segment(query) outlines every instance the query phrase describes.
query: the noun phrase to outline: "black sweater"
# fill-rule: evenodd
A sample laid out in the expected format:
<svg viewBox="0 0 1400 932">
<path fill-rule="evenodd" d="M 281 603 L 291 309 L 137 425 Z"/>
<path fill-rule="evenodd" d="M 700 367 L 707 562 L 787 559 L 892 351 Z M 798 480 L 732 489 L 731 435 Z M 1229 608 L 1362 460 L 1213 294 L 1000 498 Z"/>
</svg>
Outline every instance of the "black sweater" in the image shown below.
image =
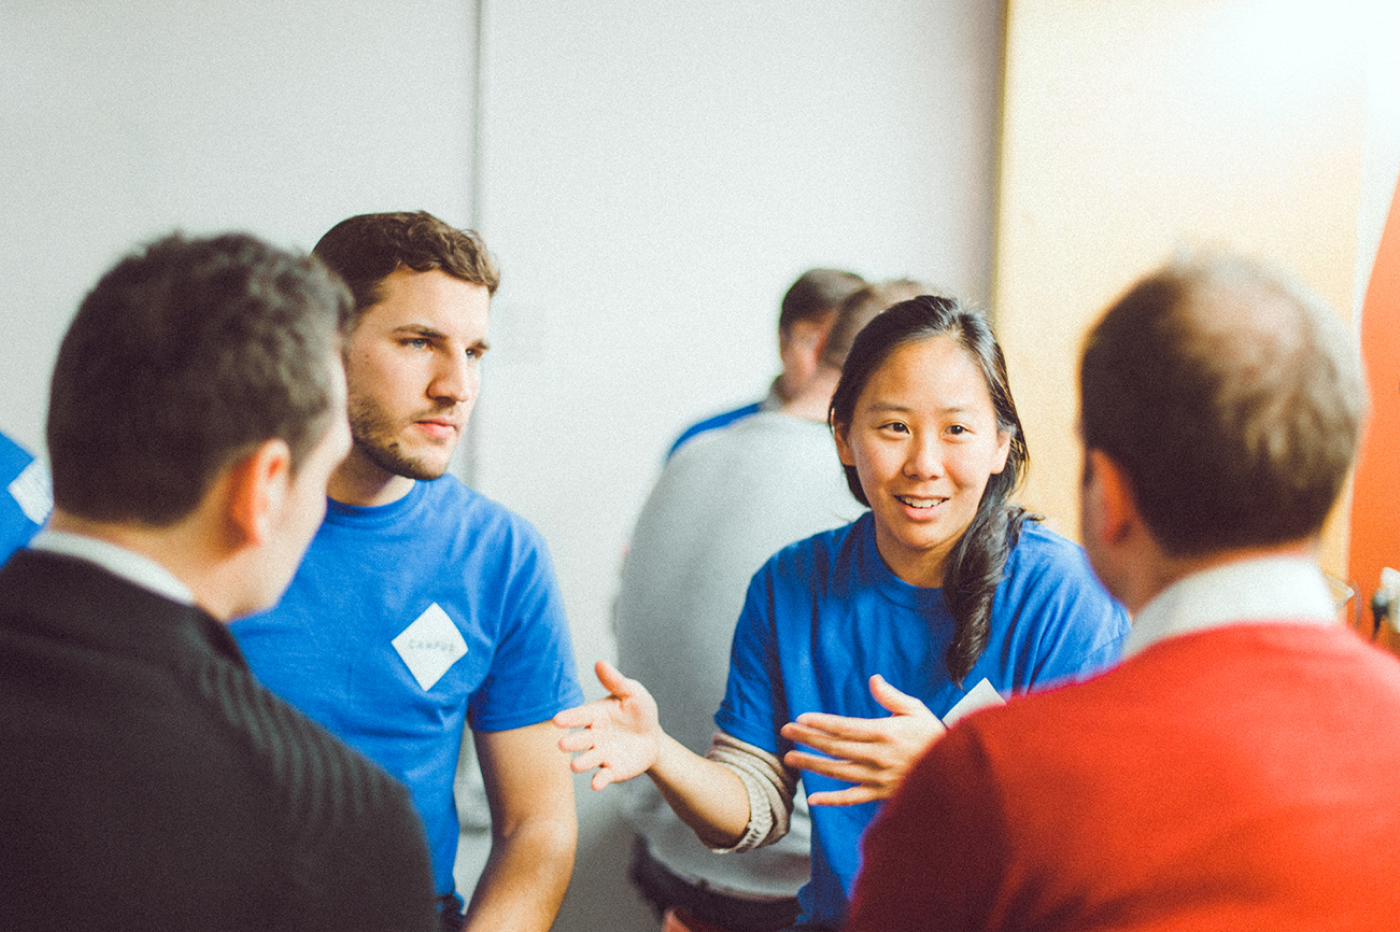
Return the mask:
<svg viewBox="0 0 1400 932">
<path fill-rule="evenodd" d="M 421 826 L 405 789 L 383 771 L 256 683 L 225 627 L 199 609 L 179 605 L 81 560 L 22 550 L 0 572 L 0 928 L 7 930 L 69 929 L 92 924 L 111 930 L 428 930 L 435 925 L 431 873 Z"/>
</svg>

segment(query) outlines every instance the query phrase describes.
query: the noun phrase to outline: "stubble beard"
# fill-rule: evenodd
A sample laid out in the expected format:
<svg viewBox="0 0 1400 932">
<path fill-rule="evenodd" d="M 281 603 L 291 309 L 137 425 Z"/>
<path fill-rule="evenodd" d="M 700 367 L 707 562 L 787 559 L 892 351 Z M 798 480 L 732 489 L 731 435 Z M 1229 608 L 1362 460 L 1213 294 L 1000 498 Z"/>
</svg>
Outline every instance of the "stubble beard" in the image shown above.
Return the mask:
<svg viewBox="0 0 1400 932">
<path fill-rule="evenodd" d="M 351 397 L 347 407 L 354 449 L 379 468 L 391 474 L 416 480 L 429 481 L 439 478 L 447 471 L 451 450 L 439 463 L 405 452 L 396 438 L 394 422 L 371 400 Z"/>
</svg>

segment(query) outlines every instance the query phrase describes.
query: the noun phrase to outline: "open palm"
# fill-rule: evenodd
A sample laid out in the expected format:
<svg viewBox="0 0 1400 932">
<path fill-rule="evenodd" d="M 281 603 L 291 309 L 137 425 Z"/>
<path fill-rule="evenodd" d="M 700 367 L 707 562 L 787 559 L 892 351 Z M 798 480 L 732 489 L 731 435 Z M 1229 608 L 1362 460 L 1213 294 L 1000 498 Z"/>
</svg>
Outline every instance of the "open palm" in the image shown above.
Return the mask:
<svg viewBox="0 0 1400 932">
<path fill-rule="evenodd" d="M 570 766 L 576 774 L 597 768 L 591 782 L 592 789 L 599 790 L 612 783 L 626 781 L 646 772 L 658 761 L 661 733 L 656 702 L 639 681 L 627 678 L 605 661 L 599 661 L 594 668 L 600 682 L 610 693 L 608 697 L 558 713 L 553 719 L 555 726 L 572 730 L 558 741 L 561 749 L 574 755 Z"/>
</svg>

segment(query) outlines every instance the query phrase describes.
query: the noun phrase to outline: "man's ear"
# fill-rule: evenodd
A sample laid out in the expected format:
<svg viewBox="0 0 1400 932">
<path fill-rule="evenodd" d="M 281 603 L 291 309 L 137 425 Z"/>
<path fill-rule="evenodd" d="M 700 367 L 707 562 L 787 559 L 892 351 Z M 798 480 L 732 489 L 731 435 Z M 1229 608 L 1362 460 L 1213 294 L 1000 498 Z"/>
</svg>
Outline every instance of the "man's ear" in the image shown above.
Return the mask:
<svg viewBox="0 0 1400 932">
<path fill-rule="evenodd" d="M 1125 473 L 1117 463 L 1101 450 L 1090 449 L 1085 452 L 1085 469 L 1082 508 L 1082 532 L 1086 535 L 1092 534 L 1097 542 L 1104 545 L 1122 544 L 1141 521 L 1132 488 Z"/>
<path fill-rule="evenodd" d="M 830 327 L 830 322 L 805 320 L 792 322 L 779 336 L 779 353 L 782 361 L 785 386 L 782 390 L 787 401 L 802 393 L 818 369 Z"/>
<path fill-rule="evenodd" d="M 290 450 L 284 439 L 274 438 L 265 441 L 228 469 L 227 522 L 240 545 L 260 544 L 267 540 L 289 492 L 291 483 L 291 461 Z"/>
<path fill-rule="evenodd" d="M 823 318 L 819 320 L 797 320 L 790 325 L 788 338 L 793 349 L 802 354 L 807 362 L 813 366 L 820 360 L 831 328 L 831 320 Z"/>
</svg>

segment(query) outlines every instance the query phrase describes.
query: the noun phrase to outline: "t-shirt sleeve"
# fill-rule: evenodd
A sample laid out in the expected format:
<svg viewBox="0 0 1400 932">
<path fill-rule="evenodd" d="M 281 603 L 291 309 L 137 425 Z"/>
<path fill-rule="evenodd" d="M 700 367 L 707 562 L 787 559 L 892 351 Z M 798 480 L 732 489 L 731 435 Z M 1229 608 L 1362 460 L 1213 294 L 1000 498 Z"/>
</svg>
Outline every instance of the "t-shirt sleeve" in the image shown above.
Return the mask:
<svg viewBox="0 0 1400 932">
<path fill-rule="evenodd" d="M 989 929 L 1003 865 L 1008 861 L 1002 809 L 974 732 L 964 726 L 952 730 L 912 769 L 899 793 L 888 803 L 862 839 L 863 867 L 856 880 L 847 932 L 921 932 L 926 929 L 955 930 Z"/>
<path fill-rule="evenodd" d="M 773 563 L 769 563 L 752 578 L 734 634 L 725 696 L 715 717 L 715 722 L 721 731 L 779 757 L 793 746 L 781 737 L 779 731 L 787 720 L 782 675 L 777 647 L 774 614 Z"/>
<path fill-rule="evenodd" d="M 1080 547 L 1057 537 L 1054 544 L 1031 559 L 1020 560 L 1006 583 L 1007 604 L 1014 616 L 1005 622 L 1024 633 L 1017 682 L 1023 691 L 1088 677 L 1116 663 L 1130 630 L 1127 612 L 1103 589 Z"/>
<path fill-rule="evenodd" d="M 473 731 L 502 731 L 546 721 L 558 712 L 583 703 L 563 600 L 545 544 L 532 527 L 517 526 L 513 560 L 504 572 L 501 628 L 489 674 L 468 705 L 468 718 Z"/>
</svg>

